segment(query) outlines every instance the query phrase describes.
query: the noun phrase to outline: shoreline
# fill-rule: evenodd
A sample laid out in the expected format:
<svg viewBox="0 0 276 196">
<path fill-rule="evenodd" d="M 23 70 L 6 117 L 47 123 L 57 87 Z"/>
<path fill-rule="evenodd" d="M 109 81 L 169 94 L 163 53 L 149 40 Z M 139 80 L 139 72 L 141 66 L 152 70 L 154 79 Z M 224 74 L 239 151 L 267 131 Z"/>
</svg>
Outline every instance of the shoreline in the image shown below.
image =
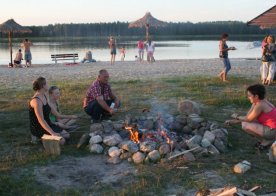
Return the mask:
<svg viewBox="0 0 276 196">
<path fill-rule="evenodd" d="M 76 65 L 65 65 L 65 63 L 51 64 L 35 64 L 28 68 L 9 68 L 3 65 L 0 65 L 0 74 L 1 76 L 0 81 L 1 89 L 7 89 L 21 87 L 27 85 L 31 86 L 33 80 L 40 76 L 45 77 L 49 82 L 54 81 L 70 80 L 75 81 L 94 78 L 97 76 L 100 69 L 106 69 L 110 72 L 111 81 L 144 80 L 142 79 L 154 79 L 168 77 L 195 76 L 212 76 L 217 77 L 217 75 L 223 68 L 223 64 L 219 58 L 212 59 L 181 59 L 161 60 L 149 65 L 147 62 L 127 61 L 122 62 L 120 61 L 115 62 L 115 65 L 110 65 L 108 61 L 101 61 L 93 63 L 80 63 Z M 233 76 L 239 76 L 250 77 L 260 75 L 259 68 L 261 64 L 260 60 L 234 58 L 230 59 L 232 67 L 229 73 L 229 77 Z"/>
</svg>

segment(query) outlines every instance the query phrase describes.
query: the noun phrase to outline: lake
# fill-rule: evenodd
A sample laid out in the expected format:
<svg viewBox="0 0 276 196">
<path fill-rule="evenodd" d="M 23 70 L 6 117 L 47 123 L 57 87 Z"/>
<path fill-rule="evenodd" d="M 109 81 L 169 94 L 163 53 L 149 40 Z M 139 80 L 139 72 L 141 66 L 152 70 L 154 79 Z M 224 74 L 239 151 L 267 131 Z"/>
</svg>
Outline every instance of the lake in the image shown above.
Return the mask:
<svg viewBox="0 0 276 196">
<path fill-rule="evenodd" d="M 94 58 L 98 61 L 109 61 L 110 57 L 107 41 L 98 41 L 96 40 L 92 41 L 88 40 L 84 41 L 67 39 L 66 41 L 33 41 L 33 45 L 31 48 L 33 59 L 32 64 L 45 64 L 52 63 L 50 56 L 51 54 L 68 53 L 78 53 L 81 60 L 84 56 L 86 51 L 91 50 Z M 218 58 L 218 49 L 219 41 L 209 40 L 188 40 L 166 41 L 155 41 L 156 48 L 154 56 L 156 60 L 175 59 L 203 59 Z M 252 41 L 227 41 L 228 46 L 235 46 L 237 50 L 229 52 L 229 58 L 260 58 L 261 54 L 261 50 L 260 46 L 256 47 L 252 47 Z M 126 51 L 126 61 L 134 61 L 137 52 L 136 45 L 137 41 L 128 41 L 118 40 L 117 45 L 119 48 L 125 45 Z M 9 53 L 8 44 L 2 42 L 0 45 L 0 64 L 8 64 L 10 56 Z M 20 42 L 15 40 L 13 44 L 13 59 L 20 46 Z M 118 49 L 116 59 L 120 61 L 119 49 Z"/>
</svg>

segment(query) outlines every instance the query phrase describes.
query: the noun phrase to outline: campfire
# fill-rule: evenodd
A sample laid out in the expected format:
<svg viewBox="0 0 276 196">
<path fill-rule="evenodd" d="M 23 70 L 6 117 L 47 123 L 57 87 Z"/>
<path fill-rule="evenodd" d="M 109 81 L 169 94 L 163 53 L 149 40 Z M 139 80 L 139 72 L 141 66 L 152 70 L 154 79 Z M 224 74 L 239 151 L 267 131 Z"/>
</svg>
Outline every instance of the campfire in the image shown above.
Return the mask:
<svg viewBox="0 0 276 196">
<path fill-rule="evenodd" d="M 108 121 L 100 123 L 92 124 L 90 128 L 91 133 L 90 146 L 90 151 L 99 154 L 104 153 L 109 156 L 108 162 L 115 164 L 120 162 L 125 159 L 130 162 L 139 163 L 144 163 L 170 160 L 182 156 L 182 157 L 189 153 L 189 159 L 195 160 L 195 156 L 200 156 L 206 154 L 218 154 L 226 152 L 227 138 L 227 130 L 219 126 L 218 123 L 209 121 L 204 119 L 197 114 L 181 114 L 175 117 L 167 114 L 163 115 L 151 116 L 149 112 L 143 116 L 136 117 L 127 115 L 125 120 L 114 122 Z"/>
</svg>

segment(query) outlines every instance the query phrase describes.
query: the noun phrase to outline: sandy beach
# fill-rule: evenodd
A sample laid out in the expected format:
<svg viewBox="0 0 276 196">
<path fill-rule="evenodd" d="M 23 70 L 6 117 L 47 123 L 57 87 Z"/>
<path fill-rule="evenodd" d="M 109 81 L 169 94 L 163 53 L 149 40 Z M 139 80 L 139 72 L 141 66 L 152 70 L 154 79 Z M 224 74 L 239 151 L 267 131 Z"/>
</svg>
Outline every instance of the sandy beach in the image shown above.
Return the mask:
<svg viewBox="0 0 276 196">
<path fill-rule="evenodd" d="M 45 77 L 48 81 L 74 80 L 78 81 L 87 78 L 95 77 L 100 69 L 107 69 L 111 76 L 111 81 L 122 80 L 134 80 L 138 79 L 142 80 L 167 77 L 182 76 L 212 76 L 217 77 L 218 72 L 222 69 L 223 65 L 220 59 L 194 59 L 190 60 L 167 60 L 157 61 L 153 64 L 143 63 L 133 61 L 117 62 L 112 66 L 107 62 L 101 62 L 72 65 L 66 65 L 65 63 L 41 65 L 33 65 L 29 68 L 9 68 L 3 65 L 0 65 L 0 83 L 1 89 L 21 88 L 25 88 L 29 85 L 31 86 L 32 81 L 38 77 L 41 76 Z M 259 68 L 262 63 L 258 60 L 234 59 L 230 59 L 232 66 L 232 68 L 229 73 L 229 78 L 231 81 L 231 76 L 239 76 L 250 77 L 259 75 Z"/>
</svg>

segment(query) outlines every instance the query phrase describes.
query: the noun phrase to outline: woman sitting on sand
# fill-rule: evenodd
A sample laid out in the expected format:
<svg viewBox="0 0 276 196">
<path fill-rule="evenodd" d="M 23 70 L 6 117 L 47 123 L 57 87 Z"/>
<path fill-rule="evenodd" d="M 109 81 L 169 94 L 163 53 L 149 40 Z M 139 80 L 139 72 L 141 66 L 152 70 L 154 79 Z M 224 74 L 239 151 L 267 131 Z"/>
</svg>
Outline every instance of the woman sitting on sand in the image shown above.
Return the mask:
<svg viewBox="0 0 276 196">
<path fill-rule="evenodd" d="M 258 84 L 247 87 L 247 94 L 248 98 L 252 105 L 246 116 L 239 116 L 235 114 L 231 115 L 234 119 L 225 121 L 226 124 L 233 124 L 241 122 L 242 128 L 244 131 L 256 137 L 260 140 L 256 145 L 258 149 L 262 150 L 271 145 L 276 138 L 276 110 L 275 106 L 266 99 L 265 98 L 266 91 L 264 86 L 259 84 Z"/>
<path fill-rule="evenodd" d="M 59 114 L 48 102 L 47 96 L 48 86 L 45 78 L 41 77 L 38 77 L 33 83 L 33 89 L 35 93 L 31 100 L 29 104 L 29 113 L 30 125 L 31 133 L 32 135 L 38 137 L 36 138 L 40 138 L 45 134 L 47 134 L 55 136 L 61 136 L 62 138 L 61 142 L 60 140 L 61 145 L 65 143 L 65 138 L 69 138 L 69 133 L 68 133 L 64 130 L 51 122 L 49 116 L 51 111 L 55 116 L 56 116 L 60 118 L 68 118 L 68 116 Z"/>
<path fill-rule="evenodd" d="M 55 124 L 64 129 L 71 129 L 76 128 L 76 125 L 73 125 L 76 121 L 77 116 L 73 115 L 65 115 L 68 117 L 62 119 L 56 116 L 51 112 L 50 115 L 50 119 L 53 124 Z M 60 91 L 58 87 L 56 86 L 51 86 L 49 89 L 49 102 L 54 109 L 58 112 L 60 113 L 59 107 Z"/>
<path fill-rule="evenodd" d="M 227 74 L 230 70 L 231 69 L 231 65 L 228 56 L 228 51 L 231 50 L 236 50 L 236 48 L 234 47 L 228 47 L 228 44 L 227 46 L 226 42 L 228 39 L 228 34 L 224 33 L 222 34 L 222 38 L 219 45 L 219 57 L 223 60 L 224 68 L 218 75 L 223 82 L 228 82 L 227 79 Z"/>
</svg>

